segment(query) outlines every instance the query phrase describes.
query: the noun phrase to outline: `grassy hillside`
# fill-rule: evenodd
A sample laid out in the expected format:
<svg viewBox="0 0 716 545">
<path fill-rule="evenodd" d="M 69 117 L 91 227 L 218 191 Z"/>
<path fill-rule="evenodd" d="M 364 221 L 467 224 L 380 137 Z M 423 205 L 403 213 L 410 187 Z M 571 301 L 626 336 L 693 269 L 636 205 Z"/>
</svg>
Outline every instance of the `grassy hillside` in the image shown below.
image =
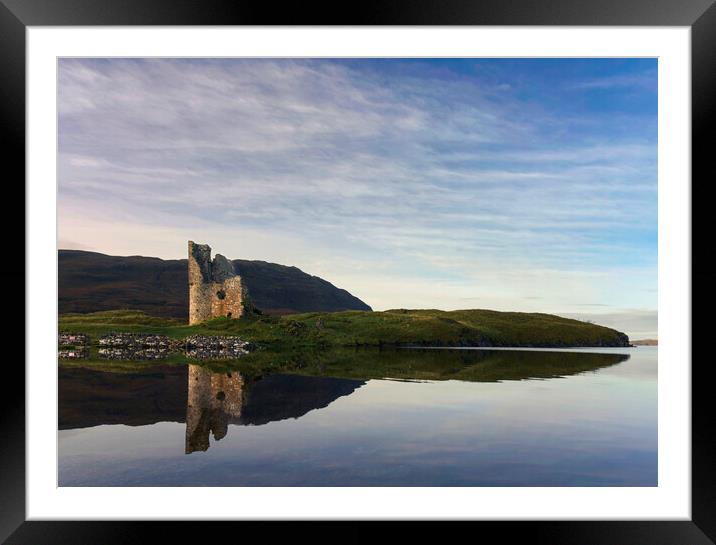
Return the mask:
<svg viewBox="0 0 716 545">
<path fill-rule="evenodd" d="M 629 346 L 628 337 L 623 333 L 598 325 L 541 313 L 500 312 L 488 310 L 467 310 L 453 311 L 396 309 L 382 312 L 350 311 L 328 313 L 318 312 L 280 316 L 266 316 L 237 320 L 219 318 L 194 326 L 189 326 L 182 320 L 152 317 L 138 311 L 111 311 L 86 314 L 65 314 L 60 316 L 59 327 L 61 331 L 86 333 L 94 337 L 113 331 L 140 332 L 163 334 L 178 339 L 191 334 L 236 335 L 264 346 L 333 346 L 390 345 L 463 346 L 567 347 L 592 346 Z"/>
<path fill-rule="evenodd" d="M 163 260 L 158 258 L 137 256 L 122 257 L 75 250 L 58 250 L 58 300 L 60 313 L 77 312 L 81 313 L 124 308 L 140 310 L 154 316 L 183 319 L 188 315 L 187 260 Z M 234 265 L 248 289 L 252 302 L 265 313 L 280 314 L 314 311 L 371 310 L 369 306 L 346 291 L 321 278 L 307 274 L 297 268 L 261 261 L 233 260 Z"/>
</svg>

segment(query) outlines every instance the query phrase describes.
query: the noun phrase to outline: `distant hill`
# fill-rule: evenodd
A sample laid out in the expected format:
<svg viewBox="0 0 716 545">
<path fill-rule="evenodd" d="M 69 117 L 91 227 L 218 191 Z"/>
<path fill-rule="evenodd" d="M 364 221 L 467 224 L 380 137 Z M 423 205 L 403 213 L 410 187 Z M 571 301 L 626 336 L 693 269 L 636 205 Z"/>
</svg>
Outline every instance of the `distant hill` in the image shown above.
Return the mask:
<svg viewBox="0 0 716 545">
<path fill-rule="evenodd" d="M 641 340 L 637 340 L 631 341 L 631 345 L 632 344 L 636 346 L 658 346 L 658 340 L 656 339 L 643 339 Z"/>
<path fill-rule="evenodd" d="M 132 256 L 128 257 L 112 256 L 94 252 L 60 249 L 58 253 L 58 297 L 60 314 L 73 312 L 84 313 L 117 309 L 137 309 L 151 315 L 184 319 L 188 316 L 187 260 L 164 260 L 152 257 Z M 372 310 L 369 306 L 343 289 L 338 288 L 326 280 L 305 273 L 297 268 L 261 261 L 233 260 L 236 270 L 242 277 L 254 305 L 268 314 L 284 314 L 319 311 Z"/>
</svg>

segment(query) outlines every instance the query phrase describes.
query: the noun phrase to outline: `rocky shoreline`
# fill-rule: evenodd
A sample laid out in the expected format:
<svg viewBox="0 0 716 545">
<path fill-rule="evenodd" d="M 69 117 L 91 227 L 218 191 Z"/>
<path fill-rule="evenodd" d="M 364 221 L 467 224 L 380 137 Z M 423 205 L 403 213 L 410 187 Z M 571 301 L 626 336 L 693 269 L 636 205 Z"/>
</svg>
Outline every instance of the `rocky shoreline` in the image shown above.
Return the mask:
<svg viewBox="0 0 716 545">
<path fill-rule="evenodd" d="M 100 359 L 113 360 L 163 360 L 174 354 L 182 354 L 189 358 L 200 360 L 235 359 L 255 350 L 254 344 L 235 336 L 216 336 L 194 335 L 181 339 L 172 339 L 164 335 L 116 332 L 101 336 L 97 340 L 97 353 Z M 90 355 L 90 337 L 84 334 L 71 334 L 63 333 L 58 336 L 58 357 L 62 359 L 87 359 Z"/>
<path fill-rule="evenodd" d="M 226 360 L 239 358 L 255 350 L 256 345 L 237 336 L 193 335 L 178 340 L 164 335 L 141 333 L 112 332 L 101 336 L 96 340 L 97 355 L 100 359 L 132 361 L 151 360 L 164 360 L 175 354 L 181 354 L 188 358 L 198 360 Z M 388 343 L 382 343 L 378 346 L 418 347 L 531 348 L 558 348 L 629 347 L 633 346 L 626 335 L 619 335 L 606 341 L 598 339 L 588 344 L 549 343 L 532 343 L 503 345 L 484 338 L 463 340 L 451 343 L 439 342 Z M 58 357 L 62 359 L 86 359 L 90 357 L 91 340 L 88 335 L 81 333 L 61 333 L 58 337 Z"/>
</svg>

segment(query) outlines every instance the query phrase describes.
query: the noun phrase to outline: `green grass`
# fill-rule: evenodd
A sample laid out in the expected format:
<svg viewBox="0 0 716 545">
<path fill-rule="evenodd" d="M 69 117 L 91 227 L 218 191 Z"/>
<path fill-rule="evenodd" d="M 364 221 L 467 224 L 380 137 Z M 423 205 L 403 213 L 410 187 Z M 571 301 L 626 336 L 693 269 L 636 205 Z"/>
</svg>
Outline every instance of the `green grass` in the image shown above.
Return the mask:
<svg viewBox="0 0 716 545">
<path fill-rule="evenodd" d="M 86 314 L 64 314 L 59 316 L 59 331 L 64 332 L 79 332 L 88 334 L 95 343 L 98 336 L 111 332 L 127 332 L 163 334 L 173 338 L 182 338 L 192 334 L 215 335 L 236 335 L 260 345 L 277 349 L 317 346 L 377 346 L 388 345 L 569 347 L 586 346 L 626 346 L 629 340 L 623 333 L 598 325 L 541 313 L 501 312 L 481 309 L 452 311 L 395 309 L 382 312 L 359 311 L 319 312 L 281 316 L 259 316 L 238 320 L 218 318 L 193 326 L 175 319 L 153 317 L 139 311 L 124 310 L 108 311 Z"/>
</svg>

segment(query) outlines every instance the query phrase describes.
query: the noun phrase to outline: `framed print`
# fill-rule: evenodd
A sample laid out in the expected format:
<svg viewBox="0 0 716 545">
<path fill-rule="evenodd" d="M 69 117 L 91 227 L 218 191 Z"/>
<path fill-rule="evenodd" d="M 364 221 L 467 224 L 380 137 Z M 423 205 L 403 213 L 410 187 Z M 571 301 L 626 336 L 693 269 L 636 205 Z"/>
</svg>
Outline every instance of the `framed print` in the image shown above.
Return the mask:
<svg viewBox="0 0 716 545">
<path fill-rule="evenodd" d="M 520 9 L 466 3 L 363 6 L 352 21 L 308 12 L 271 14 L 219 3 L 200 7 L 157 2 L 140 6 L 65 1 L 48 5 L 9 1 L 2 7 L 5 145 L 26 183 L 26 367 L 10 397 L 3 457 L 3 538 L 9 543 L 134 540 L 180 520 L 195 521 L 185 534 L 205 532 L 208 521 L 307 520 L 462 520 L 499 528 L 502 535 L 565 543 L 712 543 L 716 532 L 708 359 L 692 351 L 708 320 L 692 319 L 692 283 L 698 290 L 696 310 L 711 303 L 705 267 L 692 274 L 692 248 L 710 248 L 692 204 L 708 203 L 706 175 L 712 171 L 705 134 L 713 117 L 715 8 L 708 2 L 599 5 L 569 2 L 522 3 Z"/>
</svg>

